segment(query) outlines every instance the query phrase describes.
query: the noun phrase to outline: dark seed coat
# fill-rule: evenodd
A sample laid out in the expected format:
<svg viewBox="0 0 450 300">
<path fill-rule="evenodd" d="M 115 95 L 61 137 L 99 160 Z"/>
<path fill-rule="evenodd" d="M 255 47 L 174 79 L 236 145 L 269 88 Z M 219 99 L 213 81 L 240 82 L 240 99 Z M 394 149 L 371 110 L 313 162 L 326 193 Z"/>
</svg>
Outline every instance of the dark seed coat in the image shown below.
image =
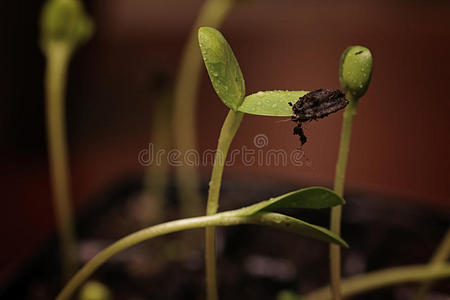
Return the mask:
<svg viewBox="0 0 450 300">
<path fill-rule="evenodd" d="M 294 135 L 299 135 L 301 144 L 302 146 L 307 140 L 302 128 L 302 122 L 320 119 L 325 117 L 346 107 L 348 103 L 344 93 L 337 89 L 318 89 L 307 94 L 299 98 L 299 100 L 294 104 L 292 108 L 294 114 L 291 119 L 298 124 L 294 129 Z"/>
</svg>

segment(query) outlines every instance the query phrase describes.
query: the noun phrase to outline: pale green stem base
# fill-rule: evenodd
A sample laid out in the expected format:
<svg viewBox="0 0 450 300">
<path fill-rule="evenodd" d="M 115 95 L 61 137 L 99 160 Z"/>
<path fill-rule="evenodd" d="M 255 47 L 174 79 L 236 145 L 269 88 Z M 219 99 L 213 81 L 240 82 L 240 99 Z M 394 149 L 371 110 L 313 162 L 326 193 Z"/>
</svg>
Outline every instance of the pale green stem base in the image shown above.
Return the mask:
<svg viewBox="0 0 450 300">
<path fill-rule="evenodd" d="M 219 27 L 231 9 L 234 0 L 206 0 L 193 27 L 184 50 L 177 79 L 175 85 L 173 121 L 172 128 L 174 131 L 174 140 L 176 148 L 181 151 L 181 157 L 184 157 L 185 153 L 190 150 L 197 149 L 196 125 L 197 97 L 202 61 L 197 39 L 198 28 L 202 26 Z M 197 170 L 195 166 L 185 166 L 175 168 L 175 173 L 178 190 L 178 195 L 180 200 L 183 216 L 191 216 L 201 214 L 202 208 L 201 198 L 199 192 L 199 178 Z"/>
<path fill-rule="evenodd" d="M 429 264 L 430 268 L 438 268 L 447 261 L 450 255 L 450 227 L 446 233 L 440 244 L 433 255 L 431 259 Z M 433 283 L 432 278 L 423 282 L 419 288 L 415 297 L 415 300 L 420 300 L 425 299 L 426 296 Z"/>
<path fill-rule="evenodd" d="M 61 257 L 63 278 L 67 278 L 74 272 L 76 265 L 76 246 L 72 212 L 70 200 L 69 176 L 69 172 L 66 135 L 65 114 L 65 102 L 64 98 L 66 82 L 66 76 L 70 55 L 70 49 L 65 43 L 50 42 L 46 51 L 47 63 L 45 78 L 46 96 L 46 103 L 49 161 L 51 180 L 53 192 L 54 203 L 56 222 L 61 248 Z"/>
<path fill-rule="evenodd" d="M 152 226 L 129 235 L 119 240 L 100 252 L 80 269 L 72 278 L 56 298 L 58 300 L 69 299 L 73 294 L 90 275 L 111 257 L 124 250 L 139 243 L 150 239 L 159 236 L 179 231 L 214 226 L 228 226 L 244 224 L 253 224 L 271 227 L 285 231 L 289 231 L 285 223 L 279 220 L 290 218 L 276 213 L 264 213 L 247 216 L 238 216 L 239 210 L 211 215 L 178 220 Z"/>
<path fill-rule="evenodd" d="M 420 265 L 401 267 L 392 268 L 360 275 L 347 279 L 343 280 L 341 285 L 342 295 L 344 298 L 349 297 L 372 290 L 380 288 L 404 283 L 421 281 L 426 280 L 435 280 L 450 277 L 450 264 L 441 264 L 437 267 L 433 267 L 426 265 Z M 307 300 L 327 300 L 332 299 L 332 297 L 329 286 L 327 286 L 308 294 L 305 298 Z"/>
<path fill-rule="evenodd" d="M 219 204 L 219 197 L 223 171 L 229 148 L 242 120 L 244 114 L 230 110 L 225 120 L 221 130 L 218 142 L 217 151 L 215 156 L 211 179 L 209 183 L 209 188 L 206 215 L 212 215 L 217 212 Z M 215 238 L 215 227 L 210 227 L 206 228 L 205 237 L 205 256 L 206 274 L 207 296 L 207 300 L 218 300 L 216 261 Z"/>
<path fill-rule="evenodd" d="M 343 123 L 341 131 L 341 138 L 335 176 L 334 190 L 338 195 L 343 196 L 344 190 L 345 176 L 349 152 L 353 120 L 356 114 L 358 101 L 347 96 L 350 101 L 345 110 L 343 116 Z M 341 267 L 340 248 L 330 244 L 330 277 L 332 290 L 333 300 L 340 300 L 341 298 L 340 280 L 341 274 Z M 331 213 L 330 230 L 337 235 L 340 236 L 342 206 L 337 206 L 332 208 Z"/>
</svg>

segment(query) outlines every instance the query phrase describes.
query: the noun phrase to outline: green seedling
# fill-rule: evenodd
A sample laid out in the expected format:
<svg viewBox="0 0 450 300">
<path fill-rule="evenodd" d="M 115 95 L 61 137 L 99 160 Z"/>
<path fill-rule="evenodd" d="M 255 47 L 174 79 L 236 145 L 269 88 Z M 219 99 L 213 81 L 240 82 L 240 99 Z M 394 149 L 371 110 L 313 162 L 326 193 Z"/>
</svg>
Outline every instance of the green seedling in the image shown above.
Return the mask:
<svg viewBox="0 0 450 300">
<path fill-rule="evenodd" d="M 219 197 L 223 170 L 229 148 L 245 113 L 256 115 L 280 117 L 293 116 L 292 103 L 309 92 L 305 91 L 261 91 L 245 97 L 245 81 L 237 60 L 228 42 L 218 30 L 208 27 L 201 27 L 198 33 L 199 44 L 205 65 L 214 90 L 225 105 L 230 109 L 222 127 L 220 134 L 209 187 L 206 214 L 211 216 L 217 212 L 219 205 Z M 207 227 L 205 234 L 205 257 L 207 292 L 207 299 L 212 300 L 218 299 L 215 253 L 215 227 Z"/>
<path fill-rule="evenodd" d="M 171 233 L 185 230 L 215 226 L 233 226 L 245 224 L 263 225 L 290 232 L 306 237 L 329 243 L 334 243 L 344 247 L 348 247 L 347 243 L 327 229 L 303 221 L 283 214 L 277 213 L 277 211 L 287 208 L 300 208 L 316 209 L 327 208 L 338 205 L 342 205 L 346 202 L 335 193 L 328 189 L 320 187 L 312 187 L 292 192 L 249 206 L 234 210 L 219 213 L 212 215 L 182 219 L 160 224 L 146 228 L 131 234 L 119 240 L 100 252 L 80 269 L 72 278 L 56 298 L 58 300 L 69 299 L 73 294 L 91 274 L 113 256 L 118 253 L 132 246 L 155 237 Z"/>
<path fill-rule="evenodd" d="M 75 255 L 76 246 L 72 212 L 70 200 L 69 172 L 64 110 L 67 71 L 71 55 L 77 48 L 88 40 L 92 34 L 93 25 L 83 8 L 82 3 L 78 0 L 48 0 L 42 10 L 40 23 L 41 29 L 41 35 L 40 44 L 47 61 L 45 75 L 46 106 L 49 160 L 57 228 L 61 245 L 61 261 L 63 277 L 69 277 L 75 269 L 76 262 Z"/>
<path fill-rule="evenodd" d="M 449 229 L 428 265 L 415 265 L 392 268 L 360 275 L 343 280 L 341 285 L 340 274 L 340 248 L 330 245 L 330 260 L 331 286 L 327 286 L 312 292 L 303 297 L 287 290 L 279 294 L 279 298 L 316 300 L 337 299 L 346 298 L 375 289 L 410 282 L 423 282 L 416 296 L 417 300 L 424 298 L 433 281 L 450 277 L 450 266 L 446 261 L 450 254 L 450 231 Z M 338 195 L 343 196 L 345 179 L 345 175 L 348 157 L 353 120 L 356 114 L 359 99 L 365 94 L 370 83 L 372 72 L 372 55 L 367 48 L 360 46 L 353 46 L 346 49 L 341 57 L 340 68 L 340 82 L 349 102 L 343 116 L 343 122 L 339 152 L 336 170 L 334 189 Z M 340 235 L 341 206 L 332 207 L 331 223 L 331 231 L 337 235 Z"/>
<path fill-rule="evenodd" d="M 183 158 L 186 152 L 197 148 L 196 123 L 198 90 L 200 74 L 202 64 L 201 57 L 198 51 L 197 36 L 197 31 L 200 26 L 210 26 L 219 28 L 231 10 L 236 0 L 205 0 L 197 19 L 193 26 L 187 42 L 185 46 L 175 84 L 174 95 L 174 100 L 172 120 L 172 126 L 174 142 L 175 147 L 181 152 Z M 200 194 L 200 180 L 196 166 L 185 165 L 175 168 L 175 179 L 177 186 L 177 191 L 181 206 L 181 211 L 183 216 L 194 216 L 200 214 L 203 206 Z M 184 130 L 177 130 L 182 127 Z"/>
<path fill-rule="evenodd" d="M 361 46 L 351 46 L 346 49 L 341 58 L 339 74 L 340 74 L 340 82 L 343 89 L 349 102 L 344 112 L 338 158 L 336 168 L 334 187 L 335 192 L 342 197 L 344 192 L 345 176 L 349 151 L 353 120 L 356 114 L 359 99 L 364 95 L 370 83 L 372 72 L 372 55 L 369 49 Z M 340 278 L 340 271 L 341 267 L 340 258 L 340 249 L 330 245 L 330 271 L 332 294 L 334 300 L 341 299 Z M 331 226 L 331 231 L 340 236 L 342 207 L 337 207 L 332 209 L 330 222 Z"/>
</svg>

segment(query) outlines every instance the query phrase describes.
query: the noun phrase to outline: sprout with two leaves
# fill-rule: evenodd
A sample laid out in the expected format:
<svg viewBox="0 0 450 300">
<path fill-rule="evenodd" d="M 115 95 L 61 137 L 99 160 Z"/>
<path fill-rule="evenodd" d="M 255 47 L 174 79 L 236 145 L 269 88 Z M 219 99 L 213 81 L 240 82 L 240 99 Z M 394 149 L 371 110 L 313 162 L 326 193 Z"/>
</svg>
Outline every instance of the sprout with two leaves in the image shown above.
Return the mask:
<svg viewBox="0 0 450 300">
<path fill-rule="evenodd" d="M 322 118 L 345 107 L 348 102 L 339 90 L 319 90 L 311 92 L 303 91 L 261 91 L 245 97 L 245 82 L 237 60 L 230 46 L 221 33 L 213 28 L 201 27 L 198 34 L 199 42 L 204 62 L 215 91 L 224 104 L 230 109 L 222 127 L 220 134 L 210 182 L 206 211 L 207 215 L 213 215 L 218 211 L 220 189 L 223 170 L 229 148 L 245 113 L 264 116 L 289 117 L 299 124 L 294 129 L 294 134 L 299 134 L 302 144 L 307 141 L 301 128 L 301 122 Z M 207 299 L 212 300 L 218 299 L 215 252 L 215 227 L 207 227 L 205 235 L 205 255 L 207 290 Z M 292 102 L 296 102 L 293 106 Z"/>
</svg>

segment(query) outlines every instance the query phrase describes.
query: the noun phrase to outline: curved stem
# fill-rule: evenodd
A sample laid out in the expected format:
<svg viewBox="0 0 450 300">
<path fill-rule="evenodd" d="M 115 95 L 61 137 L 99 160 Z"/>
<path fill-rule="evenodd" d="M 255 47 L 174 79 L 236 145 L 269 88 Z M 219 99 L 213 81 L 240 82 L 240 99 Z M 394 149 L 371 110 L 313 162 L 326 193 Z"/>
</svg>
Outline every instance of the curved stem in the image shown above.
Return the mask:
<svg viewBox="0 0 450 300">
<path fill-rule="evenodd" d="M 193 27 L 186 45 L 184 51 L 175 85 L 173 121 L 174 139 L 175 147 L 180 150 L 182 158 L 188 150 L 197 149 L 196 124 L 197 96 L 202 60 L 198 46 L 197 33 L 199 27 L 204 26 L 219 27 L 231 9 L 234 0 L 206 0 Z M 196 167 L 184 165 L 175 169 L 176 180 L 178 188 L 178 195 L 180 199 L 181 207 L 184 216 L 189 216 L 200 214 L 202 205 L 199 193 L 199 179 Z"/>
<path fill-rule="evenodd" d="M 340 145 L 336 169 L 334 186 L 334 190 L 338 195 L 343 196 L 344 191 L 345 177 L 351 138 L 353 120 L 356 114 L 358 101 L 348 94 L 349 103 L 343 114 L 343 123 L 341 131 L 341 136 Z M 341 273 L 341 267 L 340 248 L 330 244 L 330 275 L 333 299 L 337 300 L 341 299 L 340 281 Z M 340 236 L 342 206 L 335 206 L 331 211 L 330 230 L 337 235 Z"/>
<path fill-rule="evenodd" d="M 209 188 L 206 213 L 208 215 L 212 215 L 217 212 L 219 203 L 219 197 L 223 171 L 227 156 L 228 151 L 232 141 L 240 125 L 244 114 L 230 110 L 225 120 L 221 130 L 218 142 L 217 151 L 214 159 L 214 163 L 210 182 L 209 183 Z M 215 227 L 210 227 L 206 228 L 205 237 L 205 257 L 206 273 L 207 295 L 207 300 L 214 300 L 218 299 L 216 263 L 215 236 Z"/>
<path fill-rule="evenodd" d="M 235 210 L 212 215 L 178 220 L 168 222 L 143 229 L 127 236 L 119 240 L 97 254 L 76 273 L 55 299 L 58 300 L 69 299 L 73 294 L 90 275 L 110 258 L 116 254 L 132 246 L 155 237 L 179 231 L 198 228 L 214 226 L 230 226 L 244 224 L 253 224 L 267 226 L 286 231 L 291 231 L 295 226 L 286 226 L 286 224 L 292 218 L 275 213 L 262 213 L 249 216 L 241 216 L 242 210 Z M 302 232 L 300 224 L 299 232 Z"/>
<path fill-rule="evenodd" d="M 446 233 L 440 244 L 433 255 L 430 261 L 429 266 L 438 268 L 442 264 L 449 258 L 450 254 L 450 227 Z M 419 288 L 415 297 L 416 300 L 420 300 L 425 299 L 425 297 L 431 287 L 433 283 L 433 280 L 429 279 L 425 280 Z"/>
<path fill-rule="evenodd" d="M 426 280 L 435 280 L 450 277 L 450 264 L 442 264 L 435 268 L 425 265 L 417 265 L 392 268 L 360 275 L 347 279 L 343 280 L 341 285 L 343 297 L 348 297 L 379 288 L 410 282 L 414 282 Z M 330 287 L 326 286 L 310 293 L 306 296 L 305 300 L 327 300 L 331 299 Z"/>
<path fill-rule="evenodd" d="M 76 264 L 75 237 L 72 212 L 70 200 L 69 175 L 68 157 L 64 107 L 65 103 L 64 94 L 65 94 L 66 78 L 70 54 L 70 48 L 63 43 L 51 42 L 46 52 L 47 62 L 45 78 L 46 96 L 46 103 L 49 161 L 50 173 L 53 192 L 55 214 L 58 233 L 60 241 L 62 272 L 64 278 L 68 278 L 75 269 Z"/>
</svg>

